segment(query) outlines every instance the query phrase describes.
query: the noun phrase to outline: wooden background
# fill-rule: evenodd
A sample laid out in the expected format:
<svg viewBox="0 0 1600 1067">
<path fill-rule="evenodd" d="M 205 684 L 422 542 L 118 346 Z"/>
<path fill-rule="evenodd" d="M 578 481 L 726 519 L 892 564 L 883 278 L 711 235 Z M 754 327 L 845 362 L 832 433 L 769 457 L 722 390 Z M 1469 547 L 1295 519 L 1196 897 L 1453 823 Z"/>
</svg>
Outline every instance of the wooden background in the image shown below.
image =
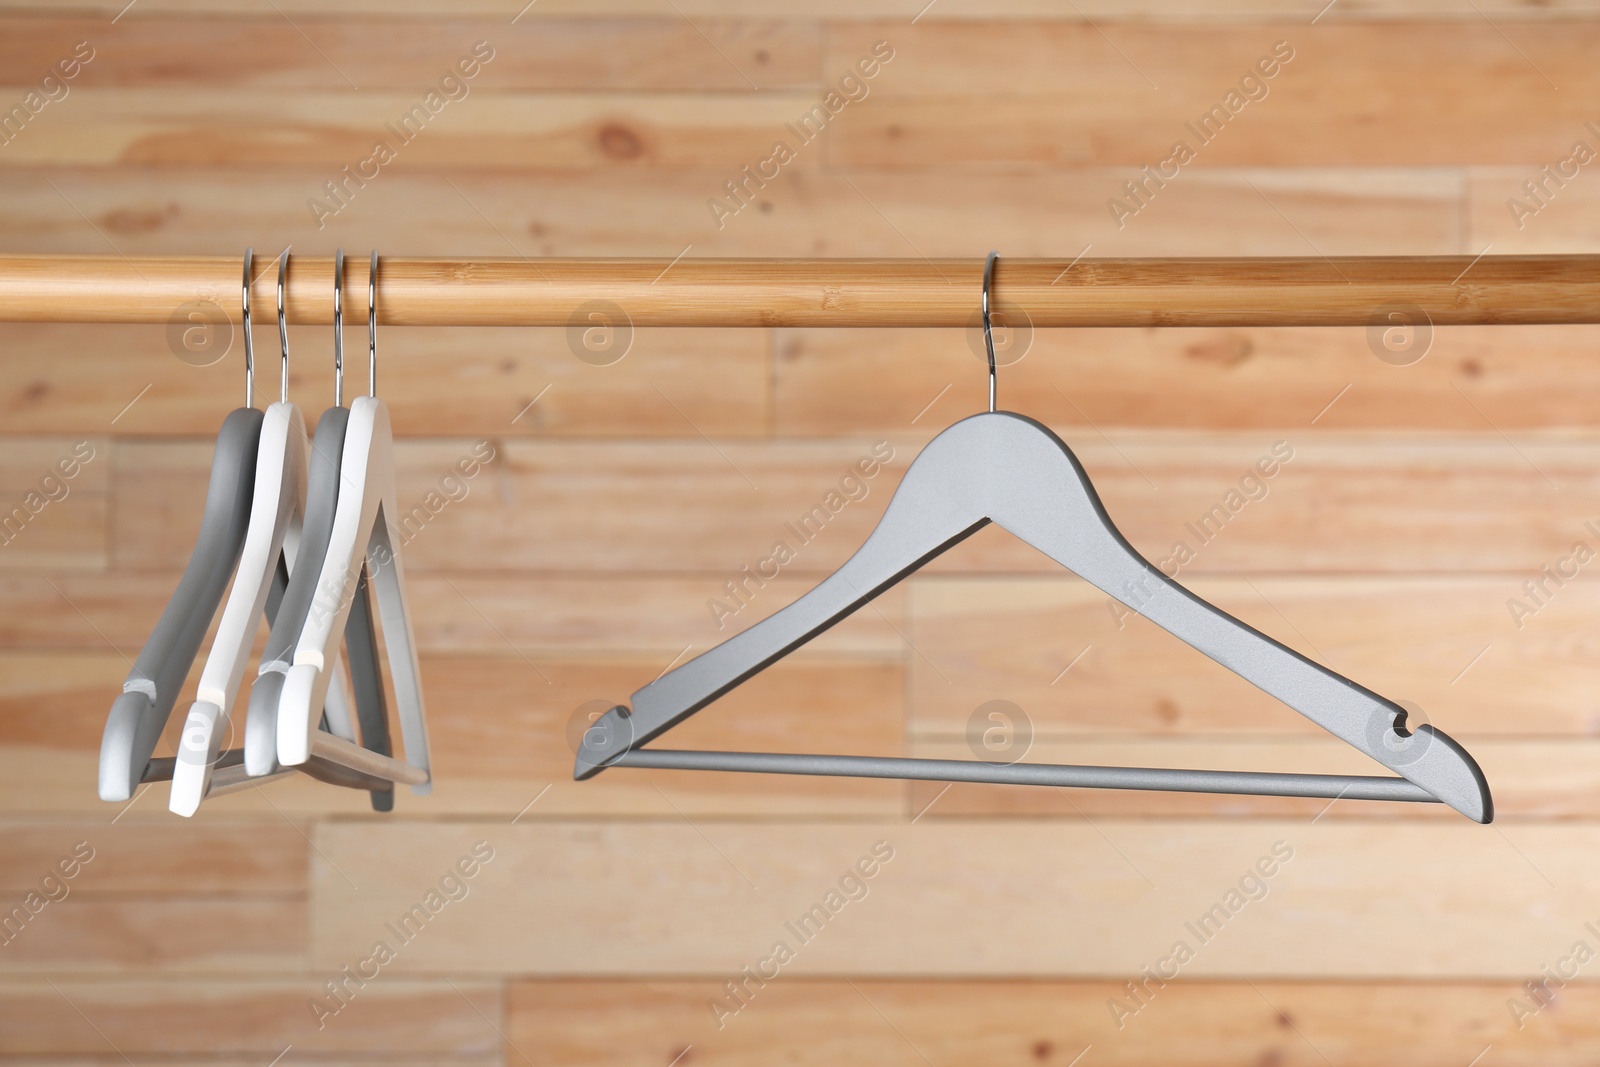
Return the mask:
<svg viewBox="0 0 1600 1067">
<path fill-rule="evenodd" d="M 1487 828 L 1434 808 L 619 771 L 570 782 L 572 723 L 799 595 L 864 538 L 921 443 L 983 402 L 983 368 L 962 331 L 639 330 L 619 363 L 582 362 L 562 329 L 392 329 L 381 335 L 382 389 L 400 436 L 401 499 L 415 505 L 481 440 L 496 458 L 406 545 L 439 784 L 382 817 L 330 786 L 289 781 L 171 816 L 161 787 L 114 807 L 94 795 L 104 713 L 188 556 L 217 425 L 242 394 L 238 337 L 215 336 L 204 368 L 161 328 L 37 326 L 0 329 L 0 506 L 9 511 L 80 441 L 95 457 L 0 553 L 0 903 L 11 909 L 82 841 L 94 856 L 0 951 L 0 1059 L 58 1063 L 866 1063 L 1501 1064 L 1600 1060 L 1600 572 L 1592 561 L 1512 614 L 1526 580 L 1600 548 L 1600 334 L 1594 327 L 1452 328 L 1413 338 L 1420 362 L 1385 363 L 1359 328 L 1042 332 L 1001 378 L 1002 404 L 1050 423 L 1079 453 L 1121 529 L 1153 559 L 1190 540 L 1185 583 L 1255 626 L 1421 713 L 1465 742 L 1491 777 L 1500 818 Z M 1600 251 L 1600 161 L 1580 168 L 1518 220 L 1506 201 L 1584 143 L 1600 151 L 1600 8 L 1582 0 L 1092 2 L 544 0 L 29 3 L 0 2 L 0 103 L 9 108 L 83 40 L 95 56 L 0 152 L 0 251 L 308 254 L 814 256 L 1479 254 Z M 1238 680 L 991 528 L 674 733 L 684 746 L 969 756 L 968 722 L 987 700 L 1012 701 L 1031 725 L 1035 760 L 1369 772 L 1371 764 Z M 495 50 L 470 87 L 319 229 L 309 202 L 480 40 Z M 881 40 L 895 53 L 857 100 L 720 229 L 708 204 Z M 1106 204 L 1282 40 L 1294 56 L 1212 143 L 1119 229 Z M 894 458 L 720 633 L 707 604 L 877 446 Z M 478 841 L 494 856 L 371 981 L 327 992 Z M 331 396 L 328 329 L 293 328 L 293 395 L 312 420 Z M 1203 547 L 1186 530 L 1276 447 L 1293 458 Z M 875 848 L 892 855 L 810 942 L 788 929 Z M 1209 941 L 1189 929 L 1276 847 L 1291 854 Z M 719 1025 L 713 1002 L 782 939 L 795 957 Z M 1127 990 L 1182 940 L 1194 956 L 1140 1005 Z M 272 365 L 271 323 L 258 320 L 258 356 Z"/>
</svg>

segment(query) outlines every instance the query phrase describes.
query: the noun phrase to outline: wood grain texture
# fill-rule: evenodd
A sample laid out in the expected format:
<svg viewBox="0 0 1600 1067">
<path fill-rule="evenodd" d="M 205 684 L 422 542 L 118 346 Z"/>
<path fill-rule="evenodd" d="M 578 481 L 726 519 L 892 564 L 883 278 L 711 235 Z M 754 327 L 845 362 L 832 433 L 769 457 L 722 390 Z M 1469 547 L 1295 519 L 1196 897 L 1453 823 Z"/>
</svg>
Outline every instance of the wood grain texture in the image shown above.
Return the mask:
<svg viewBox="0 0 1600 1067">
<path fill-rule="evenodd" d="M 900 1065 L 959 1062 L 1065 1065 L 1076 1056 L 1114 1064 L 1172 1063 L 1195 1067 L 1246 1062 L 1291 1065 L 1383 1062 L 1397 1056 L 1432 1067 L 1457 1067 L 1490 1046 L 1497 1061 L 1514 1064 L 1576 1062 L 1593 1055 L 1599 1041 L 1593 1022 L 1600 994 L 1593 984 L 1569 985 L 1557 1003 L 1517 1029 L 1505 1004 L 1526 995 L 1516 982 L 1379 982 L 1362 985 L 1265 980 L 1233 982 L 1184 979 L 1158 990 L 1144 1009 L 1117 1028 L 1106 1002 L 1128 995 L 1121 982 L 939 982 L 785 978 L 773 983 L 719 1029 L 708 1005 L 728 995 L 719 982 L 522 981 L 510 985 L 508 1045 L 531 1056 L 625 1067 L 659 1064 L 688 1047 L 697 1064 L 825 1064 L 849 1060 Z"/>
<path fill-rule="evenodd" d="M 843 69 L 881 37 L 896 49 L 867 98 L 840 117 L 829 160 L 841 165 L 918 169 L 958 160 L 965 164 L 1108 163 L 1136 169 L 1172 157 L 1175 142 L 1186 142 L 1195 159 L 1186 166 L 1361 164 L 1448 165 L 1533 162 L 1566 145 L 1593 117 L 1570 92 L 1597 76 L 1583 55 L 1594 46 L 1594 26 L 1524 25 L 1512 43 L 1490 21 L 1473 24 L 1257 25 L 1247 32 L 1217 27 L 1142 27 L 1119 29 L 1113 39 L 1090 25 L 1044 25 L 1023 37 L 1000 25 L 855 25 L 829 38 L 829 69 Z M 1489 77 L 1512 99 L 1531 106 L 1484 107 L 1476 90 Z M 1239 88 L 1265 56 L 1271 75 Z M 1004 98 L 1007 122 L 993 123 L 994 97 Z M 1201 130 L 1201 116 L 1222 107 L 1221 120 Z M 1370 137 L 1373 122 L 1382 121 L 1386 136 Z"/>
<path fill-rule="evenodd" d="M 1600 229 L 1595 226 L 1595 208 L 1600 199 L 1600 184 L 1585 180 L 1591 167 L 1574 163 L 1575 156 L 1581 156 L 1580 144 L 1590 150 L 1600 147 L 1600 137 L 1586 127 L 1572 132 L 1567 140 L 1553 143 L 1546 157 L 1519 167 L 1473 168 L 1467 183 L 1472 240 L 1480 247 L 1487 242 L 1507 251 L 1534 247 L 1579 253 L 1600 246 Z"/>
<path fill-rule="evenodd" d="M 764 434 L 769 420 L 767 337 L 760 331 L 732 330 L 697 336 L 682 330 L 640 329 L 597 356 L 562 328 L 486 329 L 467 335 L 442 328 L 382 331 L 378 360 L 381 393 L 398 433 L 408 436 L 686 437 Z M 106 324 L 71 327 L 11 324 L 0 327 L 9 358 L 0 367 L 0 411 L 13 434 L 79 428 L 88 434 L 214 437 L 226 413 L 243 402 L 242 331 L 222 324 L 192 335 L 152 325 L 128 331 Z M 310 431 L 334 398 L 331 329 L 290 327 L 290 398 L 300 405 Z M 280 354 L 273 317 L 255 314 L 258 402 L 280 398 Z M 348 330 L 348 343 L 362 342 L 346 367 L 346 393 L 367 391 L 364 323 Z"/>
<path fill-rule="evenodd" d="M 118 895 L 152 897 L 302 897 L 306 889 L 307 861 L 303 827 L 280 819 L 278 826 L 252 826 L 244 833 L 239 825 L 150 824 L 79 820 L 12 820 L 0 825 L 0 840 L 4 840 L 0 885 L 11 895 L 33 890 L 48 873 L 60 880 L 63 873 L 77 867 L 79 871 L 68 879 L 72 898 L 101 898 Z"/>
<path fill-rule="evenodd" d="M 30 1020 L 25 1030 L 8 1031 L 0 1041 L 0 1055 L 12 1058 L 74 1057 L 70 1062 L 133 1059 L 137 1062 L 238 1062 L 240 1058 L 272 1058 L 291 1044 L 297 1054 L 318 1063 L 345 1063 L 379 1051 L 397 1062 L 500 1063 L 500 996 L 498 987 L 468 979 L 450 985 L 386 978 L 354 991 L 348 1005 L 319 1025 L 309 1002 L 327 995 L 320 979 L 287 976 L 221 984 L 212 979 L 152 978 L 139 983 L 58 978 L 50 986 L 13 980 L 0 983 L 0 1001 L 8 1018 Z"/>
<path fill-rule="evenodd" d="M 475 13 L 463 8 L 456 17 L 436 6 L 420 18 L 348 19 L 315 18 L 296 25 L 268 6 L 255 17 L 187 20 L 76 18 L 48 17 L 61 9 L 44 9 L 42 17 L 8 19 L 0 53 L 0 68 L 17 75 L 47 70 L 80 40 L 92 41 L 95 55 L 74 80 L 75 87 L 215 88 L 221 86 L 269 89 L 396 89 L 426 91 L 451 72 L 462 82 L 457 64 L 479 42 L 492 43 L 493 57 L 465 80 L 469 93 L 481 85 L 499 90 L 559 90 L 738 91 L 808 88 L 816 85 L 820 26 L 810 21 L 710 20 L 697 27 L 682 20 L 524 19 L 463 19 Z"/>
<path fill-rule="evenodd" d="M 810 437 L 890 431 L 959 417 L 985 389 L 977 330 L 783 330 L 771 341 L 759 331 L 638 329 L 624 358 L 606 367 L 577 359 L 561 328 L 483 328 L 466 339 L 446 327 L 384 331 L 380 353 L 382 393 L 403 436 L 684 436 L 761 434 L 771 424 L 781 435 Z M 999 369 L 1005 405 L 1052 424 L 1173 429 L 1283 428 L 1311 422 L 1324 429 L 1448 430 L 1593 428 L 1597 406 L 1587 370 L 1598 335 L 1592 327 L 1423 328 L 1396 338 L 1424 353 L 1415 363 L 1398 367 L 1376 358 L 1364 329 L 1039 330 L 1012 342 L 1026 353 Z M 239 333 L 233 330 L 228 354 L 205 368 L 174 358 L 165 328 L 5 323 L 0 330 L 10 356 L 0 368 L 0 404 L 12 433 L 60 432 L 209 436 L 242 394 Z M 333 393 L 327 328 L 291 327 L 291 395 L 314 419 Z M 267 331 L 258 338 L 262 391 L 276 396 L 276 351 Z M 351 364 L 352 384 L 360 384 L 365 368 Z M 1115 376 L 1100 373 L 1108 362 L 1123 368 Z"/>
<path fill-rule="evenodd" d="M 1537 825 L 1497 830 L 1451 822 L 1082 820 L 1020 822 L 990 820 L 756 824 L 703 820 L 650 823 L 319 825 L 312 891 L 313 966 L 336 968 L 424 896 L 443 872 L 481 840 L 494 851 L 465 896 L 432 917 L 449 937 L 417 936 L 395 966 L 403 972 L 471 970 L 546 976 L 665 975 L 736 978 L 786 941 L 794 955 L 783 976 L 1136 976 L 1187 938 L 1194 953 L 1184 975 L 1376 978 L 1522 978 L 1571 948 L 1594 917 L 1593 825 Z M 1202 939 L 1184 926 L 1210 911 L 1280 840 L 1294 855 Z M 823 900 L 880 840 L 893 854 L 860 889 L 846 883 L 855 903 L 833 901 L 828 919 L 797 934 L 785 927 Z M 653 886 L 648 906 L 638 900 L 640 885 Z M 985 922 L 953 922 L 960 915 L 986 915 Z M 363 888 L 354 892 L 333 864 Z"/>
<path fill-rule="evenodd" d="M 58 437 L 12 439 L 0 448 L 0 558 L 0 570 L 13 572 L 52 567 L 102 571 L 107 564 L 111 443 L 102 436 Z"/>
<path fill-rule="evenodd" d="M 101 900 L 68 898 L 34 915 L 7 944 L 0 958 L 0 974 L 41 976 L 52 973 L 114 975 L 131 971 L 158 973 L 223 973 L 246 979 L 264 973 L 298 971 L 305 960 L 308 916 L 305 901 L 266 897 L 235 899 L 144 899 L 127 896 Z M 80 877 L 88 879 L 93 866 Z"/>
<path fill-rule="evenodd" d="M 1600 335 L 1591 327 L 1425 327 L 1393 333 L 1355 328 L 1320 330 L 1253 328 L 1017 331 L 1003 343 L 998 379 L 1002 405 L 1050 424 L 1105 429 L 1137 426 L 1158 430 L 1316 427 L 1323 430 L 1480 431 L 1490 425 L 1508 432 L 1593 426 L 1587 366 Z M 986 386 L 979 330 L 904 330 L 781 330 L 775 342 L 774 420 L 778 433 L 804 436 L 893 430 L 920 413 L 917 424 L 941 425 L 967 412 Z"/>
<path fill-rule="evenodd" d="M 154 88 L 77 88 L 58 122 L 34 122 L 6 147 L 8 167 L 72 165 L 159 167 L 299 163 L 327 168 L 324 181 L 341 181 L 343 166 L 380 174 L 376 144 L 388 146 L 381 163 L 439 171 L 463 165 L 481 169 L 580 172 L 626 167 L 719 167 L 735 175 L 741 166 L 770 157 L 776 130 L 811 107 L 811 95 L 798 91 L 720 94 L 565 92 L 539 94 L 492 91 L 495 68 L 490 63 L 479 76 L 478 88 L 459 102 L 424 106 L 429 87 L 369 90 L 356 95 L 342 88 L 258 91 L 252 88 L 216 87 L 200 95 Z M 399 123 L 416 109 L 423 115 L 404 129 Z M 799 167 L 817 166 L 815 158 L 796 162 Z"/>
<path fill-rule="evenodd" d="M 733 217 L 720 217 L 708 205 L 733 176 L 722 168 L 561 174 L 460 171 L 443 175 L 392 167 L 330 217 L 307 206 L 329 178 L 324 168 L 278 165 L 269 170 L 204 167 L 172 169 L 69 167 L 0 170 L 0 248 L 13 253 L 103 253 L 108 242 L 130 255 L 239 252 L 248 245 L 325 252 L 329 244 L 438 256 L 632 256 L 648 250 L 696 256 L 972 257 L 997 247 L 1008 257 L 1076 256 L 1089 245 L 1102 256 L 1305 255 L 1310 244 L 1331 255 L 1476 254 L 1462 230 L 1466 175 L 1442 168 L 1278 168 L 1202 170 L 1167 190 L 1144 218 L 1118 229 L 1105 205 L 1127 176 L 1117 168 L 898 171 L 787 169 Z"/>
<path fill-rule="evenodd" d="M 370 18 L 455 19 L 465 15 L 535 19 L 581 15 L 642 18 L 666 17 L 675 10 L 698 17 L 741 16 L 827 18 L 831 23 L 866 17 L 909 19 L 919 15 L 917 0 L 874 0 L 866 4 L 834 0 L 819 4 L 788 0 L 765 0 L 733 7 L 724 0 L 688 0 L 673 7 L 660 0 L 554 0 L 542 11 L 520 12 L 517 0 L 471 0 L 442 9 L 431 0 L 414 0 L 385 4 L 372 0 L 337 0 L 331 4 L 297 0 L 276 4 L 271 0 L 150 0 L 141 16 L 265 16 L 280 10 L 291 14 L 325 16 L 332 14 Z M 1309 22 L 1323 12 L 1316 0 L 1292 0 L 1284 4 L 1266 4 L 1259 0 L 1136 0 L 1093 0 L 1068 8 L 1035 0 L 953 0 L 921 15 L 928 20 L 984 21 L 1000 17 L 1023 22 L 1145 21 L 1252 23 L 1288 18 Z M 1405 0 L 1397 3 L 1353 0 L 1322 16 L 1333 21 L 1480 20 L 1484 11 L 1498 18 L 1520 21 L 1563 21 L 1596 13 L 1594 0 L 1554 0 L 1548 3 L 1528 3 L 1524 0 L 1486 0 L 1475 8 L 1462 0 Z M 0 11 L 58 15 L 60 7 L 37 0 L 0 0 Z M 74 0 L 72 10 L 110 17 L 120 14 L 115 0 Z"/>
</svg>

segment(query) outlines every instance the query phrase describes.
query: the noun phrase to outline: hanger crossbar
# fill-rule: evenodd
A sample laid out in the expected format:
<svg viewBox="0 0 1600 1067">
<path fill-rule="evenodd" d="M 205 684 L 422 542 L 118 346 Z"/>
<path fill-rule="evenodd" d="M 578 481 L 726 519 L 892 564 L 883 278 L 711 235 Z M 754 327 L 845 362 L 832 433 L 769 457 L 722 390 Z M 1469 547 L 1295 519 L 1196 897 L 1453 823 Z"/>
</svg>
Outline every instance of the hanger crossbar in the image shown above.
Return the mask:
<svg viewBox="0 0 1600 1067">
<path fill-rule="evenodd" d="M 875 778 L 994 784 L 1118 789 L 1339 799 L 1440 803 L 1439 799 L 1406 779 L 1386 776 L 1359 776 L 1020 763 L 1004 764 L 976 761 L 863 756 L 631 749 L 607 765 L 640 768 Z"/>
</svg>

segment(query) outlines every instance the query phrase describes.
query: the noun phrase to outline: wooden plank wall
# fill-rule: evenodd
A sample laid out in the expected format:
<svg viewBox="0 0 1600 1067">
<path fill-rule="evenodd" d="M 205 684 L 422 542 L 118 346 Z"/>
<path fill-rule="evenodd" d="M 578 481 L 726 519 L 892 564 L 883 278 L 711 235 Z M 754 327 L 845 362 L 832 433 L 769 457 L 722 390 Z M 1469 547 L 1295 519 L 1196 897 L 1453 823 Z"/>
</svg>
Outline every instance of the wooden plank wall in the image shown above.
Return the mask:
<svg viewBox="0 0 1600 1067">
<path fill-rule="evenodd" d="M 1358 328 L 1039 332 L 1000 376 L 1003 404 L 1049 422 L 1077 451 L 1123 531 L 1154 560 L 1187 546 L 1181 578 L 1220 606 L 1456 734 L 1490 775 L 1501 818 L 1485 828 L 1435 808 L 617 771 L 570 782 L 574 722 L 789 601 L 843 560 L 870 529 L 920 444 L 981 404 L 985 386 L 971 331 L 639 330 L 608 366 L 559 329 L 386 330 L 379 340 L 407 507 L 445 493 L 406 545 L 439 785 L 382 817 L 332 787 L 291 781 L 170 816 L 161 787 L 115 807 L 96 800 L 94 763 L 105 710 L 187 557 L 217 423 L 240 396 L 239 339 L 154 329 L 30 325 L 0 328 L 0 511 L 43 489 L 51 500 L 0 546 L 0 902 L 40 902 L 0 945 L 0 1061 L 40 1063 L 879 1064 L 1594 1063 L 1600 1043 L 1600 331 L 1587 327 L 1437 329 L 1396 353 Z M 813 256 L 1485 254 L 1600 251 L 1600 12 L 1590 0 L 841 2 L 224 0 L 0 2 L 0 106 L 49 97 L 0 147 L 0 251 L 324 254 Z M 1037 760 L 1367 772 L 1363 758 L 992 529 L 681 728 L 683 745 L 972 757 L 1000 699 Z M 836 490 L 835 511 L 774 580 L 734 601 L 725 588 Z M 313 417 L 331 395 L 328 330 L 293 327 L 292 393 Z M 409 142 L 385 132 L 477 48 L 480 61 Z M 1188 129 L 1243 81 L 1251 96 L 1207 144 Z M 740 202 L 726 192 L 781 141 L 794 157 Z M 809 143 L 788 130 L 832 89 L 850 100 Z M 1194 155 L 1161 185 L 1144 177 L 1181 139 Z M 445 477 L 481 441 L 494 457 L 470 483 Z M 276 392 L 270 323 L 258 323 L 262 393 Z M 396 152 L 362 183 L 345 178 L 381 139 Z M 1234 493 L 1226 522 L 1199 535 L 1195 523 Z M 48 470 L 77 450 L 76 477 L 46 484 Z"/>
</svg>

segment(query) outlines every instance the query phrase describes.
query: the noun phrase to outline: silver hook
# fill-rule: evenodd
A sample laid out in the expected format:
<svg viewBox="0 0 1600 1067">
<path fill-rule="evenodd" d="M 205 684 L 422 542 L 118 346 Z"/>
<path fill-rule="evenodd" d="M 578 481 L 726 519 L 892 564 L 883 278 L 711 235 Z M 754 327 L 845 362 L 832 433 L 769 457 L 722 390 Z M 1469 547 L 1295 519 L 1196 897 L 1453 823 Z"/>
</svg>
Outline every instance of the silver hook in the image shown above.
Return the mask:
<svg viewBox="0 0 1600 1067">
<path fill-rule="evenodd" d="M 993 272 L 998 255 L 997 251 L 991 251 L 987 257 L 983 276 L 982 299 L 982 323 L 989 368 L 989 412 L 993 414 L 996 410 L 997 392 L 997 380 L 996 357 L 992 331 L 990 306 Z"/>
<path fill-rule="evenodd" d="M 334 314 L 335 336 L 335 407 L 342 406 L 342 379 L 343 363 L 342 340 L 342 282 L 344 270 L 344 254 L 341 247 L 336 253 L 334 271 Z"/>
<path fill-rule="evenodd" d="M 369 278 L 368 301 L 369 329 L 369 396 L 376 397 L 376 339 L 377 325 L 375 307 L 375 291 L 379 258 L 375 249 L 371 255 Z"/>
<path fill-rule="evenodd" d="M 282 369 L 282 393 L 284 401 L 287 401 L 289 347 L 285 308 L 285 285 L 286 271 L 291 249 L 287 247 L 280 255 L 278 276 L 276 293 Z"/>
<path fill-rule="evenodd" d="M 244 260 L 241 296 L 244 345 L 247 379 L 246 407 L 253 407 L 253 385 L 254 367 L 253 344 L 251 334 L 251 320 L 250 297 L 251 273 L 253 258 L 253 248 L 247 248 Z"/>
</svg>

